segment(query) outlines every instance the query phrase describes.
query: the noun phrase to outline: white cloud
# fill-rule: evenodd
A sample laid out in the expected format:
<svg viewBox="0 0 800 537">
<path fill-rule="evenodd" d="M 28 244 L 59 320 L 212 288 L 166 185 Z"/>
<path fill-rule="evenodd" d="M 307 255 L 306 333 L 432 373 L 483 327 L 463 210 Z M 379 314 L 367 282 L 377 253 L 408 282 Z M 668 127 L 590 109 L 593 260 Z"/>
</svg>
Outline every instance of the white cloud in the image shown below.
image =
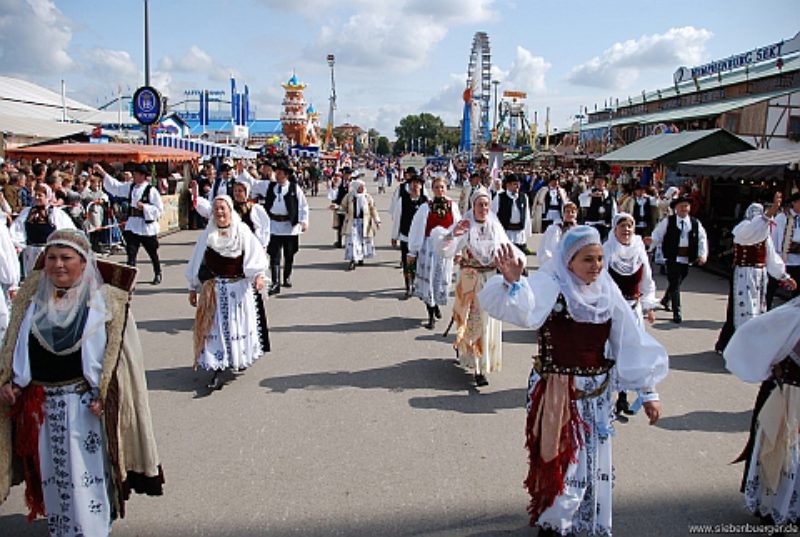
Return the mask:
<svg viewBox="0 0 800 537">
<path fill-rule="evenodd" d="M 662 34 L 645 35 L 636 40 L 630 40 L 616 43 L 601 54 L 574 68 L 568 77 L 568 81 L 578 85 L 620 90 L 630 87 L 637 79 L 641 71 L 650 68 L 676 67 L 686 64 L 690 65 L 700 63 L 705 55 L 705 44 L 713 35 L 711 31 L 688 26 L 680 28 L 673 28 Z"/>
<path fill-rule="evenodd" d="M 103 49 L 96 48 L 89 51 L 86 57 L 88 68 L 92 75 L 102 80 L 130 83 L 135 82 L 139 77 L 139 70 L 128 52 L 126 51 Z"/>
<path fill-rule="evenodd" d="M 521 46 L 517 46 L 515 59 L 510 68 L 508 74 L 501 79 L 503 83 L 503 89 L 523 91 L 533 95 L 542 95 L 546 93 L 545 75 L 552 65 L 542 57 L 535 56 L 529 51 Z"/>
<path fill-rule="evenodd" d="M 50 0 L 0 0 L 0 63 L 6 73 L 33 77 L 55 71 L 64 71 L 70 69 L 74 63 L 67 51 L 72 35 L 71 23 Z"/>
</svg>

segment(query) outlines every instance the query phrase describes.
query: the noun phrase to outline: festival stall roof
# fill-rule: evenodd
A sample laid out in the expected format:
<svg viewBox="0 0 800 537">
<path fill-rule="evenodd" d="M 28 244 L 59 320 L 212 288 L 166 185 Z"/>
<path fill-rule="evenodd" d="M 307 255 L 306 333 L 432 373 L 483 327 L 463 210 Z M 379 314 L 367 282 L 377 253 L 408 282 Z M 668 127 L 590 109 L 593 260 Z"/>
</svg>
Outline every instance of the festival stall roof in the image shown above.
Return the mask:
<svg viewBox="0 0 800 537">
<path fill-rule="evenodd" d="M 641 164 L 645 165 L 656 162 L 669 167 L 673 167 L 680 162 L 695 159 L 753 149 L 753 145 L 739 137 L 723 129 L 712 129 L 710 130 L 686 131 L 678 133 L 669 133 L 652 135 L 641 139 L 596 159 L 598 162 L 615 163 L 626 165 Z"/>
<path fill-rule="evenodd" d="M 724 178 L 777 179 L 783 179 L 787 170 L 797 170 L 800 166 L 800 148 L 778 150 L 760 149 L 681 162 L 678 165 L 678 173 L 685 175 L 706 176 Z"/>
<path fill-rule="evenodd" d="M 6 157 L 13 159 L 36 159 L 45 160 L 49 159 L 66 161 L 71 160 L 113 163 L 126 162 L 140 163 L 163 162 L 186 162 L 199 158 L 199 154 L 194 152 L 181 149 L 151 145 L 131 144 L 113 144 L 76 143 L 72 144 L 43 145 L 6 150 Z"/>
</svg>

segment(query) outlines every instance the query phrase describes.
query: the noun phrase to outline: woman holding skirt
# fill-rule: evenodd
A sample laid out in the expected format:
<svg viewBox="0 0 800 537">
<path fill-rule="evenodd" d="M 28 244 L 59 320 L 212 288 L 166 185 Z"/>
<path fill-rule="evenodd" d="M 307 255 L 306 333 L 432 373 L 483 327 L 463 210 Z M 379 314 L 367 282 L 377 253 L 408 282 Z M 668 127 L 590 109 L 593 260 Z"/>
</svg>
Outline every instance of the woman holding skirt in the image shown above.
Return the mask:
<svg viewBox="0 0 800 537">
<path fill-rule="evenodd" d="M 189 288 L 189 303 L 197 308 L 194 332 L 194 345 L 195 367 L 215 372 L 208 386 L 211 390 L 219 389 L 224 385 L 218 373 L 225 370 L 237 371 L 246 369 L 264 353 L 260 335 L 254 288 L 259 292 L 264 289 L 267 259 L 262 245 L 235 211 L 232 199 L 224 194 L 215 198 L 212 207 L 212 216 L 206 229 L 199 238 L 186 271 Z"/>
</svg>

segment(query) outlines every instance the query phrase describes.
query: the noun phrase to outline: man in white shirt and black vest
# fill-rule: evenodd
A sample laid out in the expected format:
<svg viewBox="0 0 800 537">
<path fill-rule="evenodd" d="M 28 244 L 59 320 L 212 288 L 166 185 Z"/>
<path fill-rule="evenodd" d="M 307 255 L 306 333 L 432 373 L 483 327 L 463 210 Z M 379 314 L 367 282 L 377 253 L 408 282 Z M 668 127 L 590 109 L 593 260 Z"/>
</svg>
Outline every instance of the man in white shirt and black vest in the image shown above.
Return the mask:
<svg viewBox="0 0 800 537">
<path fill-rule="evenodd" d="M 409 298 L 413 295 L 415 272 L 415 263 L 408 262 L 408 237 L 412 221 L 419 207 L 429 200 L 423 191 L 424 179 L 417 174 L 413 174 L 405 183 L 409 188 L 405 188 L 403 183 L 400 184 L 399 193 L 399 201 L 393 205 L 392 211 L 393 224 L 391 238 L 391 243 L 393 248 L 400 246 L 405 288 L 405 298 Z"/>
<path fill-rule="evenodd" d="M 777 252 L 785 262 L 787 273 L 796 281 L 800 282 L 800 192 L 794 192 L 789 199 L 789 209 L 780 213 L 774 219 L 775 225 L 772 232 L 772 241 Z M 770 278 L 767 294 L 767 304 L 770 309 L 779 282 L 773 278 Z M 800 288 L 795 288 L 792 293 L 792 299 L 800 294 Z"/>
<path fill-rule="evenodd" d="M 215 177 L 210 190 L 208 193 L 208 199 L 213 205 L 213 200 L 219 195 L 227 195 L 233 198 L 233 187 L 236 182 L 236 180 L 233 174 L 233 168 L 229 163 L 223 162 L 219 168 L 219 174 Z"/>
<path fill-rule="evenodd" d="M 336 192 L 336 196 L 333 201 L 334 210 L 336 211 L 335 216 L 335 228 L 337 231 L 337 238 L 334 247 L 339 248 L 343 248 L 342 235 L 345 213 L 341 206 L 343 200 L 349 191 L 352 174 L 352 169 L 346 166 L 341 169 L 342 177 Z"/>
<path fill-rule="evenodd" d="M 136 260 L 140 246 L 145 248 L 153 266 L 154 276 L 151 284 L 158 285 L 162 280 L 162 274 L 158 251 L 159 244 L 157 237 L 160 230 L 159 220 L 164 209 L 161 197 L 158 191 L 150 182 L 150 171 L 148 166 L 144 164 L 137 164 L 133 169 L 133 183 L 121 182 L 114 178 L 105 171 L 101 165 L 94 164 L 94 173 L 103 178 L 103 187 L 110 195 L 128 200 L 128 216 L 123 233 L 126 245 L 127 264 L 132 267 L 136 267 Z"/>
<path fill-rule="evenodd" d="M 545 233 L 550 225 L 561 222 L 564 207 L 568 199 L 565 189 L 560 186 L 560 175 L 554 172 L 549 175 L 547 185 L 539 189 L 534 197 L 534 205 L 532 227 L 533 232 L 540 233 Z"/>
<path fill-rule="evenodd" d="M 659 222 L 654 231 L 650 243 L 651 250 L 660 245 L 666 262 L 666 269 L 668 281 L 668 287 L 661 302 L 662 306 L 668 311 L 672 310 L 674 323 L 682 323 L 682 316 L 680 290 L 681 283 L 687 277 L 690 264 L 704 265 L 707 259 L 708 253 L 707 235 L 700 221 L 689 215 L 691 200 L 687 197 L 681 197 L 674 200 L 671 205 L 675 213 Z"/>
<path fill-rule="evenodd" d="M 616 201 L 606 188 L 606 178 L 599 175 L 595 177 L 594 187 L 579 195 L 580 206 L 585 210 L 585 217 L 584 224 L 594 227 L 598 230 L 603 241 L 607 238 L 613 218 L 617 212 Z"/>
<path fill-rule="evenodd" d="M 268 184 L 265 195 L 264 207 L 270 218 L 270 240 L 267 250 L 270 260 L 271 280 L 268 295 L 280 294 L 281 284 L 280 271 L 281 261 L 282 254 L 284 265 L 282 287 L 292 288 L 291 276 L 293 268 L 294 256 L 299 249 L 299 235 L 308 230 L 309 214 L 309 209 L 306 197 L 295 181 L 289 181 L 292 171 L 287 162 L 280 161 L 274 166 L 276 182 Z"/>
<path fill-rule="evenodd" d="M 496 215 L 511 242 L 527 255 L 531 254 L 527 247 L 527 241 L 531 234 L 531 220 L 527 196 L 520 194 L 521 180 L 516 174 L 510 173 L 503 177 L 503 190 L 498 193 L 491 202 L 491 209 Z"/>
<path fill-rule="evenodd" d="M 481 176 L 477 171 L 470 173 L 468 183 L 463 185 L 461 194 L 459 198 L 459 209 L 462 215 L 471 209 L 471 197 L 474 192 L 481 188 Z"/>
</svg>

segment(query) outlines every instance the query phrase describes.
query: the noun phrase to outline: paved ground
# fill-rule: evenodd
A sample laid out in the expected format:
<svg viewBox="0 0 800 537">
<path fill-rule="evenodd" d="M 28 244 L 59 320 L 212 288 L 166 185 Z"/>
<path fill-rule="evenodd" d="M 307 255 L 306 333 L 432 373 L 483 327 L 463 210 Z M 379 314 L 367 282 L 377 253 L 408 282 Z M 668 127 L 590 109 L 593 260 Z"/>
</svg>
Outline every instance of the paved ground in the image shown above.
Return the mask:
<svg viewBox="0 0 800 537">
<path fill-rule="evenodd" d="M 209 375 L 191 370 L 192 309 L 188 305 L 183 272 L 198 232 L 181 232 L 162 239 L 165 279 L 160 287 L 150 287 L 151 269 L 144 264 L 133 306 L 144 345 L 151 404 L 167 482 L 164 498 L 135 498 L 129 503 L 128 518 L 113 525 L 117 537 L 142 536 L 454 536 L 535 535 L 527 526 L 526 494 L 522 487 L 527 460 L 523 445 L 524 391 L 535 339 L 533 332 L 504 326 L 504 371 L 490 376 L 491 385 L 478 391 L 453 361 L 452 338 L 443 339 L 444 322 L 433 332 L 422 328 L 426 308 L 418 300 L 402 301 L 402 278 L 398 265 L 399 253 L 389 248 L 388 194 L 377 198 L 385 224 L 379 235 L 377 257 L 353 272 L 344 271 L 343 251 L 332 248 L 331 216 L 325 197 L 311 198 L 311 229 L 302 239 L 293 288 L 268 301 L 273 351 L 218 392 L 209 395 L 204 387 Z M 724 316 L 726 281 L 694 269 L 686 283 L 684 323 L 678 329 L 662 311 L 651 330 L 671 354 L 671 374 L 660 387 L 666 413 L 657 427 L 648 427 L 642 415 L 616 427 L 614 531 L 617 536 L 675 536 L 688 534 L 690 524 L 755 523 L 743 508 L 738 486 L 742 467 L 729 465 L 744 445 L 755 387 L 741 383 L 725 371 L 721 358 L 710 352 Z M 47 536 L 46 525 L 25 523 L 23 491 L 17 487 L 0 510 L 1 536 Z M 660 276 L 656 282 L 662 291 L 666 281 Z"/>
</svg>

